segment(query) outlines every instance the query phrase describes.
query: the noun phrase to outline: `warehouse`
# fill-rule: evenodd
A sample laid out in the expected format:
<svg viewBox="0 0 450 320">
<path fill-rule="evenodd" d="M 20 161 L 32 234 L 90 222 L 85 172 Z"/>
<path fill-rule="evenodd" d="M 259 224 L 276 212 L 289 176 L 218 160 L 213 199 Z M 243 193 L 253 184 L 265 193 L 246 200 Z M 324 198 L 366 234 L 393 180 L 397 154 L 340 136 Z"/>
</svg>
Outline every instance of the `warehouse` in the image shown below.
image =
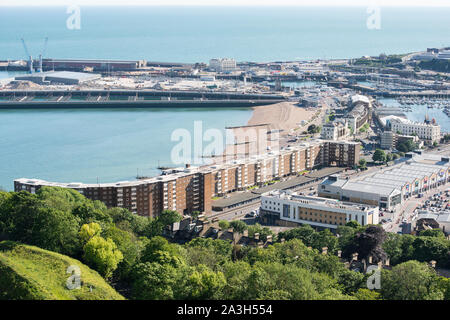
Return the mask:
<svg viewBox="0 0 450 320">
<path fill-rule="evenodd" d="M 90 81 L 96 80 L 101 78 L 101 74 L 87 73 L 76 72 L 60 71 L 51 71 L 49 72 L 44 72 L 25 75 L 15 77 L 15 80 L 30 81 L 39 84 L 55 84 L 74 85 L 78 85 Z"/>
<path fill-rule="evenodd" d="M 450 168 L 448 158 L 444 157 L 437 158 L 432 155 L 420 155 L 414 156 L 410 155 L 411 158 L 407 161 L 368 176 L 353 180 L 342 179 L 337 175 L 330 176 L 319 185 L 319 196 L 358 203 L 362 203 L 379 206 L 391 210 L 403 202 L 407 198 L 420 193 L 437 187 L 449 181 L 449 172 Z"/>
</svg>

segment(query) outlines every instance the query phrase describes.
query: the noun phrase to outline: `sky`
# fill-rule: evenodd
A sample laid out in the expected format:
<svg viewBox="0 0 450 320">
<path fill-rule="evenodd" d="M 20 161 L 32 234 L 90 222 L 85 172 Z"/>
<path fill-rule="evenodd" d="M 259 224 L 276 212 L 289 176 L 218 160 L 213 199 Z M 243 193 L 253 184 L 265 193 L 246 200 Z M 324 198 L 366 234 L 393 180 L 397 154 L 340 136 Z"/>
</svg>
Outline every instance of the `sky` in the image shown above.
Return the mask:
<svg viewBox="0 0 450 320">
<path fill-rule="evenodd" d="M 103 5 L 182 5 L 186 6 L 195 5 L 200 5 L 235 6 L 327 6 L 368 6 L 372 5 L 385 6 L 419 6 L 450 7 L 450 0 L 0 0 L 0 6 L 41 6 L 56 5 L 60 6 L 75 5 L 85 6 L 92 5 L 96 6 Z"/>
</svg>

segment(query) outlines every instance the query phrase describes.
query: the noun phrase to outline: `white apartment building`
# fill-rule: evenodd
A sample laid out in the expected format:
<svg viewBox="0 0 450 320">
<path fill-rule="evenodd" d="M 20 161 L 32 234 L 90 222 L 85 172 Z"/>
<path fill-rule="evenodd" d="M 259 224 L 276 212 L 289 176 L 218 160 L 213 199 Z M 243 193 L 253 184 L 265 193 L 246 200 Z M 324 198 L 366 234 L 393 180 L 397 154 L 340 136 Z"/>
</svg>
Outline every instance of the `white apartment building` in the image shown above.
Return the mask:
<svg viewBox="0 0 450 320">
<path fill-rule="evenodd" d="M 345 202 L 338 200 L 318 197 L 302 196 L 290 191 L 285 191 L 275 190 L 262 195 L 261 200 L 261 212 L 265 215 L 271 215 L 276 216 L 282 222 L 286 222 L 290 225 L 295 224 L 307 224 L 316 227 L 335 229 L 339 226 L 345 225 L 348 221 L 356 221 L 362 225 L 375 224 L 379 224 L 379 208 L 376 206 Z"/>
<path fill-rule="evenodd" d="M 428 123 L 415 122 L 401 118 L 397 117 L 390 120 L 391 130 L 394 132 L 399 132 L 403 135 L 412 135 L 416 134 L 420 139 L 428 143 L 439 142 L 441 133 L 440 126 L 436 124 Z"/>
<path fill-rule="evenodd" d="M 216 59 L 211 59 L 209 65 L 210 69 L 212 69 L 217 72 L 230 72 L 235 71 L 237 67 L 236 62 L 234 59 L 228 58 L 220 58 Z"/>
<path fill-rule="evenodd" d="M 348 124 L 346 120 L 342 120 L 344 121 L 335 121 L 327 123 L 322 126 L 321 137 L 322 139 L 326 140 L 330 140 L 334 141 L 341 140 L 348 138 L 350 131 L 348 127 Z"/>
</svg>

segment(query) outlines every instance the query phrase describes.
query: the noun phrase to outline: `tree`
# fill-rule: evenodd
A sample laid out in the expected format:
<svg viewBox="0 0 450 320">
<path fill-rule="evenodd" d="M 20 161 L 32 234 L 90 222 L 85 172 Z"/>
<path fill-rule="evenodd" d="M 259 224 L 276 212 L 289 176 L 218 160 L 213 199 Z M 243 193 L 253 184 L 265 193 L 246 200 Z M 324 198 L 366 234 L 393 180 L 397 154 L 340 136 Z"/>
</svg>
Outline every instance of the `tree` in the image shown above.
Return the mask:
<svg viewBox="0 0 450 320">
<path fill-rule="evenodd" d="M 193 220 L 197 220 L 200 215 L 201 215 L 201 212 L 199 211 L 193 211 L 191 215 L 191 216 Z"/>
<path fill-rule="evenodd" d="M 130 273 L 133 267 L 138 261 L 140 257 L 141 252 L 144 246 L 144 242 L 136 238 L 134 234 L 130 232 L 122 230 L 114 226 L 112 226 L 104 231 L 102 235 L 104 238 L 112 240 L 123 255 L 123 260 L 119 263 L 117 268 L 115 271 L 115 275 L 121 280 L 128 281 L 130 278 Z"/>
<path fill-rule="evenodd" d="M 426 236 L 440 238 L 445 239 L 445 234 L 439 229 L 427 229 L 429 230 L 424 230 L 420 231 L 419 236 Z"/>
<path fill-rule="evenodd" d="M 40 247 L 44 249 L 75 256 L 79 253 L 80 247 L 78 239 L 79 220 L 67 211 L 56 209 L 51 207 L 37 195 L 23 191 L 18 193 L 2 194 L 3 199 L 0 203 L 0 236 L 5 239 L 16 241 Z"/>
<path fill-rule="evenodd" d="M 89 224 L 84 224 L 81 228 L 78 235 L 83 245 L 87 243 L 91 239 L 95 236 L 101 235 L 100 234 L 102 230 L 99 224 L 93 222 Z"/>
<path fill-rule="evenodd" d="M 391 162 L 393 159 L 393 157 L 391 153 L 387 154 L 386 155 L 386 163 L 389 162 Z"/>
<path fill-rule="evenodd" d="M 222 272 L 216 272 L 212 271 L 205 266 L 199 265 L 190 275 L 187 279 L 186 283 L 182 285 L 186 291 L 185 299 L 204 300 L 216 300 L 222 297 L 222 291 L 226 284 L 226 279 Z"/>
<path fill-rule="evenodd" d="M 175 211 L 169 210 L 164 210 L 156 219 L 150 220 L 148 225 L 147 225 L 144 233 L 149 238 L 162 235 L 165 228 L 172 225 L 177 222 L 181 221 L 182 217 L 180 214 Z"/>
<path fill-rule="evenodd" d="M 83 249 L 84 253 L 83 257 L 87 264 L 94 268 L 96 270 L 103 276 L 106 278 L 109 278 L 117 267 L 119 263 L 123 260 L 123 255 L 111 238 L 106 240 L 99 236 L 95 236 L 86 243 Z"/>
<path fill-rule="evenodd" d="M 133 269 L 132 274 L 133 281 L 132 282 L 132 294 L 135 299 L 148 300 L 161 300 L 174 299 L 174 287 L 177 281 L 177 270 L 170 265 L 146 262 L 137 264 Z"/>
<path fill-rule="evenodd" d="M 318 133 L 321 131 L 321 127 L 319 126 L 314 125 L 316 124 L 310 124 L 312 125 L 308 126 L 307 130 L 309 134 L 313 134 Z"/>
<path fill-rule="evenodd" d="M 235 220 L 230 223 L 230 227 L 233 228 L 234 231 L 238 233 L 243 234 L 244 231 L 247 230 L 248 227 L 246 223 L 240 220 Z"/>
<path fill-rule="evenodd" d="M 384 151 L 380 149 L 376 149 L 372 158 L 374 162 L 383 162 L 383 164 L 386 160 L 386 155 Z"/>
<path fill-rule="evenodd" d="M 220 226 L 221 230 L 225 230 L 229 229 L 230 225 L 229 221 L 225 220 L 220 220 L 219 223 L 219 228 Z"/>
<path fill-rule="evenodd" d="M 180 248 L 178 245 L 169 243 L 166 239 L 160 236 L 155 236 L 148 242 L 143 251 L 141 258 L 141 262 L 155 262 L 161 264 L 168 264 L 177 267 L 185 263 L 180 253 Z"/>
<path fill-rule="evenodd" d="M 364 170 L 367 169 L 367 161 L 363 158 L 359 160 L 359 165 L 360 169 Z"/>
<path fill-rule="evenodd" d="M 359 221 L 352 220 L 348 222 L 347 221 L 346 226 L 349 227 L 356 229 L 362 226 L 357 222 Z"/>
<path fill-rule="evenodd" d="M 439 290 L 436 272 L 426 265 L 426 263 L 422 263 L 415 261 L 409 261 L 393 267 L 391 271 L 383 270 L 381 276 L 381 294 L 383 299 L 392 300 L 443 300 L 443 293 Z"/>
<path fill-rule="evenodd" d="M 362 288 L 361 288 L 353 295 L 359 300 L 380 300 L 380 293 L 373 290 L 366 289 Z"/>
</svg>

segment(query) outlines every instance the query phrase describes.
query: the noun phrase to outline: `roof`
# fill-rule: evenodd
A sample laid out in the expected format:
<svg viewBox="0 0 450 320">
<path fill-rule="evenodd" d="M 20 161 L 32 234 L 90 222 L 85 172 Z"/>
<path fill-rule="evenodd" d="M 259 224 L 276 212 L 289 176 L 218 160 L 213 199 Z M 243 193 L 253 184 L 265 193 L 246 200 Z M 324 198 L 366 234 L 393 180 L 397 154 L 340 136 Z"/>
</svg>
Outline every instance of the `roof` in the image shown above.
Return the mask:
<svg viewBox="0 0 450 320">
<path fill-rule="evenodd" d="M 300 186 L 310 182 L 312 182 L 312 178 L 311 178 L 304 176 L 300 176 L 281 182 L 270 185 L 254 190 L 253 189 L 253 193 L 261 195 L 261 194 L 274 190 L 278 189 L 283 190 L 294 188 L 298 186 Z"/>
<path fill-rule="evenodd" d="M 249 201 L 253 201 L 260 198 L 260 195 L 249 192 L 244 192 L 242 193 L 238 193 L 228 197 L 229 198 L 223 198 L 212 202 L 212 207 L 215 208 L 225 208 L 243 203 Z"/>
<path fill-rule="evenodd" d="M 316 171 L 306 174 L 306 177 L 311 178 L 315 178 L 313 179 L 319 178 L 323 178 L 334 174 L 339 173 L 345 170 L 345 168 L 337 167 L 331 167 L 322 169 Z"/>
</svg>

